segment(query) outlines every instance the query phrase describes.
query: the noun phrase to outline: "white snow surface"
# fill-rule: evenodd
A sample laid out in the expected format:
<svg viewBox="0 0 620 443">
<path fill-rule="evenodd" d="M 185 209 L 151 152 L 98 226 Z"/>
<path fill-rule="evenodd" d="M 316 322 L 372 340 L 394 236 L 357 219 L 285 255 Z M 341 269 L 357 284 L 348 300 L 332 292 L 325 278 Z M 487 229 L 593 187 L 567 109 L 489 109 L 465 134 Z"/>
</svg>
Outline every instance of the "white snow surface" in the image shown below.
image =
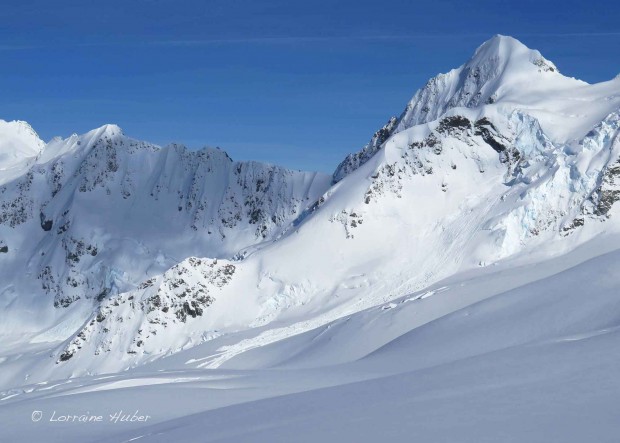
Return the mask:
<svg viewBox="0 0 620 443">
<path fill-rule="evenodd" d="M 243 332 L 215 339 L 129 371 L 31 383 L 4 390 L 0 397 L 0 438 L 4 441 L 107 442 L 147 441 L 152 442 L 218 442 L 409 441 L 520 442 L 615 442 L 619 428 L 614 407 L 620 391 L 616 368 L 620 362 L 618 340 L 620 303 L 617 297 L 620 283 L 616 270 L 620 261 L 620 236 L 606 234 L 562 257 L 523 266 L 510 262 L 454 276 L 428 288 L 269 344 L 248 349 L 216 369 L 205 369 L 203 363 L 229 344 L 256 339 L 257 332 Z M 102 415 L 102 423 L 75 423 L 49 422 L 53 415 Z M 119 412 L 152 416 L 147 422 L 112 423 L 108 417 Z M 31 420 L 32 411 L 41 411 L 43 419 L 35 424 Z"/>
<path fill-rule="evenodd" d="M 27 123 L 22 121 L 8 121 L 0 120 L 0 184 L 2 184 L 7 180 L 16 176 L 23 172 L 26 167 L 35 160 L 36 156 L 39 155 L 45 144 L 38 136 L 31 126 Z"/>
<path fill-rule="evenodd" d="M 114 124 L 42 146 L 30 143 L 34 158 L 25 154 L 10 174 L 0 171 L 0 246 L 8 250 L 0 254 L 0 441 L 378 441 L 614 441 L 619 430 L 613 406 L 620 393 L 618 333 L 620 325 L 618 261 L 620 253 L 620 79 L 593 85 L 563 76 L 550 61 L 510 37 L 496 36 L 482 45 L 464 66 L 432 79 L 416 93 L 400 117 L 391 119 L 362 150 L 345 158 L 331 177 L 248 162 L 233 162 L 221 149 L 192 152 L 180 146 L 160 147 L 130 139 Z M 102 414 L 105 422 L 84 424 L 48 422 L 51 412 L 70 414 Z M 111 424 L 105 416 L 119 410 L 149 414 L 149 421 Z M 42 422 L 31 423 L 32 410 L 43 412 Z"/>
</svg>

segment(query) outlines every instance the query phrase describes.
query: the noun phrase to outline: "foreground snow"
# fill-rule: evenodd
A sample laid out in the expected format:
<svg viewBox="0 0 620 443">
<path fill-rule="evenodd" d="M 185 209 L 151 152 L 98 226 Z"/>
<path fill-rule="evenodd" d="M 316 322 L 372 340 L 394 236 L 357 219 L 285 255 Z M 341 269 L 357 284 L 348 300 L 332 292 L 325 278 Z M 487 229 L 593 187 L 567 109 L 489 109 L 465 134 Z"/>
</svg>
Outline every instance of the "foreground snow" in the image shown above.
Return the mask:
<svg viewBox="0 0 620 443">
<path fill-rule="evenodd" d="M 620 428 L 615 406 L 620 390 L 617 368 L 620 363 L 620 299 L 620 278 L 616 271 L 620 262 L 620 237 L 603 236 L 571 253 L 535 266 L 504 263 L 489 269 L 452 277 L 437 286 L 262 347 L 246 349 L 218 369 L 200 369 L 200 363 L 216 353 L 221 346 L 249 338 L 241 336 L 216 339 L 141 368 L 122 373 L 47 382 L 6 390 L 0 399 L 0 441 L 116 442 L 125 441 L 183 442 L 202 441 L 385 441 L 550 442 L 614 441 Z M 102 423 L 49 422 L 53 415 L 102 415 Z M 150 416 L 146 422 L 109 421 L 118 414 Z M 31 420 L 32 411 L 42 411 L 42 420 L 35 423 Z"/>
</svg>

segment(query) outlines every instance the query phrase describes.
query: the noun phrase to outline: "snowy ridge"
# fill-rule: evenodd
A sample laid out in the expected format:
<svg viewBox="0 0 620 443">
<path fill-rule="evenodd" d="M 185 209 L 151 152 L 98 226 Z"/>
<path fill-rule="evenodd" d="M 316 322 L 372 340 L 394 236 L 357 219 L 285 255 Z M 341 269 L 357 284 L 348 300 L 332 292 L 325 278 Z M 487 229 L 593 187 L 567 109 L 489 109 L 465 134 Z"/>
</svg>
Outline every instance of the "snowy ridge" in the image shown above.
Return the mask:
<svg viewBox="0 0 620 443">
<path fill-rule="evenodd" d="M 333 175 L 333 182 L 336 183 L 346 176 L 348 174 L 358 168 L 367 161 L 380 149 L 383 144 L 394 132 L 399 121 L 396 117 L 392 117 L 383 127 L 374 134 L 371 140 L 363 149 L 358 152 L 350 154 L 346 157 L 344 161 L 339 164 Z"/>
<path fill-rule="evenodd" d="M 275 235 L 326 189 L 329 179 L 326 175 L 292 171 L 255 162 L 235 162 L 219 149 L 192 151 L 178 145 L 160 147 L 126 137 L 116 125 L 107 125 L 81 136 L 74 135 L 66 139 L 54 139 L 27 165 L 22 174 L 0 185 L 0 276 L 0 303 L 11 315 L 12 320 L 2 325 L 8 332 L 17 323 L 22 328 L 39 328 L 43 325 L 52 326 L 63 313 L 57 312 L 80 300 L 86 303 L 77 310 L 88 309 L 108 297 L 136 288 L 141 282 L 161 273 L 189 256 L 233 257 L 242 247 L 266 241 Z M 37 306 L 24 318 L 24 307 Z"/>
</svg>

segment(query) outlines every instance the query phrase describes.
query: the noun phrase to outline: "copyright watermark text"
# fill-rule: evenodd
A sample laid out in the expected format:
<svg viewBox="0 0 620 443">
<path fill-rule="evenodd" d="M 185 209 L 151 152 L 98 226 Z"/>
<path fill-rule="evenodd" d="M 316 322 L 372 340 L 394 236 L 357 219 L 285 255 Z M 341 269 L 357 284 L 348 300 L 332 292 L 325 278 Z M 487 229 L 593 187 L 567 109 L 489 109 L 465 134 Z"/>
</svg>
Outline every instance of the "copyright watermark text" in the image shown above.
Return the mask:
<svg viewBox="0 0 620 443">
<path fill-rule="evenodd" d="M 42 421 L 54 423 L 101 423 L 106 422 L 115 424 L 120 423 L 136 423 L 149 421 L 152 417 L 142 413 L 138 410 L 129 412 L 122 410 L 115 411 L 106 415 L 92 414 L 87 411 L 81 414 L 70 414 L 54 410 L 48 413 L 36 410 L 31 413 L 31 418 L 33 422 L 38 422 Z"/>
</svg>

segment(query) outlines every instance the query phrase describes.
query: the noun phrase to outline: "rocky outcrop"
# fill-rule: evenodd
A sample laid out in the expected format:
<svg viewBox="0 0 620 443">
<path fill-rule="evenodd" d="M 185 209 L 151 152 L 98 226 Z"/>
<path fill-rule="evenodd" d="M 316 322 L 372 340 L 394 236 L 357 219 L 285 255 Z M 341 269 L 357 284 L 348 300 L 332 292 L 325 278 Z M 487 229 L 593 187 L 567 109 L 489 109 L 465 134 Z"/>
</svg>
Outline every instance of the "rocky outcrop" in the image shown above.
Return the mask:
<svg viewBox="0 0 620 443">
<path fill-rule="evenodd" d="M 165 334 L 174 334 L 183 324 L 191 322 L 204 315 L 208 308 L 217 298 L 220 291 L 229 284 L 235 275 L 236 265 L 224 260 L 211 260 L 191 257 L 174 266 L 162 275 L 148 279 L 141 283 L 136 290 L 110 297 L 100 304 L 91 318 L 57 353 L 57 363 L 65 362 L 86 347 L 96 355 L 103 354 L 121 349 L 127 354 L 132 355 L 155 351 Z"/>
</svg>

